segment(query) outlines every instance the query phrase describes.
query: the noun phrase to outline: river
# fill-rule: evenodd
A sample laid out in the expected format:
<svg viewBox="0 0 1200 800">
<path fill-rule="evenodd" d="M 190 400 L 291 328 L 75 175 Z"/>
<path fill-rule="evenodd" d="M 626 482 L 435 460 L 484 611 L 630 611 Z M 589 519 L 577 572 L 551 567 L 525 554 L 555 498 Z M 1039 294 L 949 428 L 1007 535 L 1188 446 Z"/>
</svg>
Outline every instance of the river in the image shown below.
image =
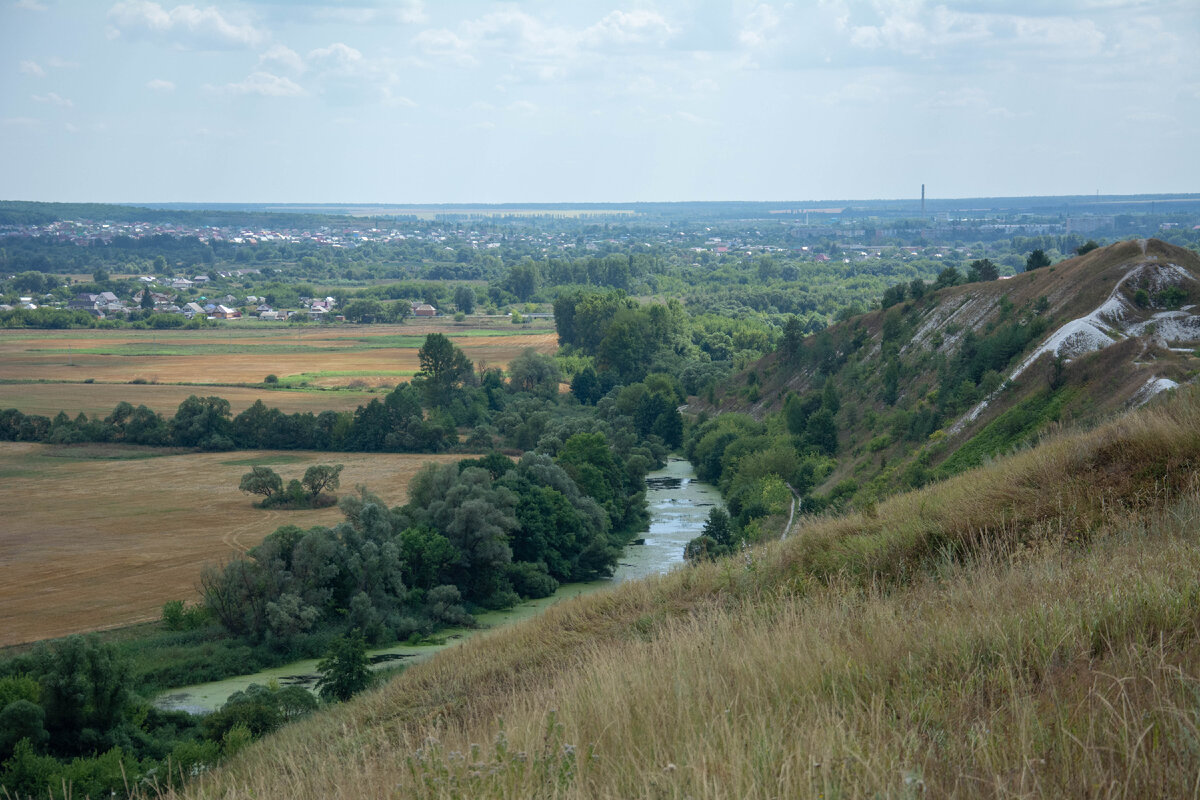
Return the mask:
<svg viewBox="0 0 1200 800">
<path fill-rule="evenodd" d="M 613 575 L 610 579 L 562 586 L 553 596 L 523 602 L 511 609 L 477 615 L 479 628 L 440 631 L 441 644 L 400 644 L 368 651 L 375 665 L 384 666 L 398 662 L 413 663 L 426 659 L 442 649 L 456 645 L 475 633 L 532 617 L 559 600 L 605 589 L 624 581 L 664 573 L 683 563 L 683 548 L 689 540 L 701 533 L 711 508 L 722 503 L 716 488 L 696 480 L 690 463 L 682 459 L 671 459 L 665 468 L 647 474 L 647 502 L 651 523 L 642 543 L 627 546 Z M 252 683 L 265 684 L 274 679 L 281 685 L 299 685 L 312 688 L 317 676 L 317 659 L 311 659 L 224 680 L 174 689 L 160 695 L 154 702 L 159 708 L 186 710 L 196 714 L 217 710 L 234 693 L 245 689 Z"/>
</svg>

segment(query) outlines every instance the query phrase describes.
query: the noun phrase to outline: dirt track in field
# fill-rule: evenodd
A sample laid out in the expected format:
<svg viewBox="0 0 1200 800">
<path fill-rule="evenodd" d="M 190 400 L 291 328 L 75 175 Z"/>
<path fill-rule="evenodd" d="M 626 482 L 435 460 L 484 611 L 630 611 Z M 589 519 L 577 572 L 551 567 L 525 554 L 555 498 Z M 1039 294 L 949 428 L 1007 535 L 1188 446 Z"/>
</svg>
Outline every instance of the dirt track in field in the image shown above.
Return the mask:
<svg viewBox="0 0 1200 800">
<path fill-rule="evenodd" d="M 0 647 L 157 619 L 163 603 L 174 599 L 195 600 L 201 565 L 221 561 L 256 544 L 282 524 L 326 525 L 342 518 L 336 507 L 314 511 L 269 511 L 253 508 L 250 497 L 236 489 L 241 476 L 251 468 L 247 460 L 272 466 L 287 481 L 315 463 L 344 463 L 341 495 L 362 483 L 393 506 L 405 502 L 410 478 L 425 462 L 461 459 L 459 455 L 246 452 L 169 455 L 132 460 L 64 457 L 55 453 L 104 455 L 102 450 L 66 451 L 36 444 L 0 443 L 4 519 L 0 532 Z"/>
</svg>

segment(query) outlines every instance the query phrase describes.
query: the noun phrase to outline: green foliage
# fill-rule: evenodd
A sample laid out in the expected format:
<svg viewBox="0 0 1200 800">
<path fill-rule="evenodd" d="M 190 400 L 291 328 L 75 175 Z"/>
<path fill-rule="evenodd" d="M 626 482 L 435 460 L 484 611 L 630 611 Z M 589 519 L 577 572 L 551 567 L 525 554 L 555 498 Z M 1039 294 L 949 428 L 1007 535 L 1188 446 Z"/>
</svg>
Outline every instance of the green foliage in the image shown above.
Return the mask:
<svg viewBox="0 0 1200 800">
<path fill-rule="evenodd" d="M 468 315 L 473 313 L 476 302 L 475 292 L 469 286 L 457 286 L 454 291 L 453 297 L 453 301 L 458 310 L 462 313 Z"/>
<path fill-rule="evenodd" d="M 430 333 L 417 354 L 421 369 L 417 376 L 423 379 L 428 402 L 433 406 L 444 405 L 450 401 L 455 389 L 472 376 L 473 366 L 462 351 L 444 335 L 439 333 Z"/>
<path fill-rule="evenodd" d="M 247 493 L 261 495 L 264 499 L 264 503 L 273 499 L 283 493 L 283 487 L 282 478 L 273 470 L 265 466 L 254 466 L 251 471 L 243 475 L 239 484 L 239 490 Z"/>
<path fill-rule="evenodd" d="M 1074 396 L 1076 390 L 1066 387 L 1036 393 L 1010 408 L 993 420 L 942 463 L 938 470 L 940 475 L 946 476 L 958 473 L 981 464 L 984 458 L 1002 454 L 1028 441 L 1050 423 L 1058 419 L 1063 408 Z"/>
<path fill-rule="evenodd" d="M 301 482 L 310 499 L 314 500 L 325 490 L 336 490 L 340 485 L 340 474 L 343 468 L 342 464 L 335 465 L 313 465 L 306 470 Z"/>
<path fill-rule="evenodd" d="M 230 420 L 230 405 L 227 400 L 214 396 L 202 398 L 192 395 L 180 404 L 169 425 L 170 436 L 174 444 L 186 447 L 196 447 L 207 450 L 233 450 L 234 444 L 231 437 L 232 427 Z"/>
<path fill-rule="evenodd" d="M 194 630 L 204 626 L 208 621 L 203 607 L 196 605 L 185 608 L 183 600 L 173 600 L 165 603 L 162 608 L 161 619 L 164 629 L 171 631 L 185 631 Z"/>
<path fill-rule="evenodd" d="M 985 258 L 972 261 L 968 270 L 967 279 L 969 282 L 980 281 L 996 281 L 999 277 L 999 268 L 989 259 Z"/>
<path fill-rule="evenodd" d="M 371 679 L 365 641 L 357 630 L 335 640 L 324 659 L 319 662 L 317 668 L 320 675 L 317 685 L 321 699 L 328 701 L 345 701 L 370 685 Z"/>
<path fill-rule="evenodd" d="M 557 363 L 552 356 L 541 354 L 532 348 L 526 348 L 508 363 L 509 387 L 512 391 L 525 392 L 548 398 L 557 396 L 562 377 Z"/>
<path fill-rule="evenodd" d="M 1025 261 L 1025 271 L 1031 271 L 1049 266 L 1052 262 L 1048 255 L 1040 248 L 1030 252 Z"/>
</svg>

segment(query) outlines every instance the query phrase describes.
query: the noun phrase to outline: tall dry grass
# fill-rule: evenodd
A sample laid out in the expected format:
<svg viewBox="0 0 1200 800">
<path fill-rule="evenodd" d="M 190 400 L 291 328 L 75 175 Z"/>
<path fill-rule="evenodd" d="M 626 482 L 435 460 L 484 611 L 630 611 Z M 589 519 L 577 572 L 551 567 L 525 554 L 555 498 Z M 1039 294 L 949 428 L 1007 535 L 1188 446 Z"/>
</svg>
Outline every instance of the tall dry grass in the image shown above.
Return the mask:
<svg viewBox="0 0 1200 800">
<path fill-rule="evenodd" d="M 275 734 L 185 790 L 193 797 L 671 798 L 730 797 L 1180 797 L 1200 795 L 1200 492 L 1195 478 L 1200 449 L 1200 398 L 1193 392 L 1085 434 L 1068 434 L 949 482 L 880 504 L 876 515 L 813 520 L 794 538 L 723 561 L 563 603 L 536 620 L 470 641 L 360 698 Z"/>
</svg>

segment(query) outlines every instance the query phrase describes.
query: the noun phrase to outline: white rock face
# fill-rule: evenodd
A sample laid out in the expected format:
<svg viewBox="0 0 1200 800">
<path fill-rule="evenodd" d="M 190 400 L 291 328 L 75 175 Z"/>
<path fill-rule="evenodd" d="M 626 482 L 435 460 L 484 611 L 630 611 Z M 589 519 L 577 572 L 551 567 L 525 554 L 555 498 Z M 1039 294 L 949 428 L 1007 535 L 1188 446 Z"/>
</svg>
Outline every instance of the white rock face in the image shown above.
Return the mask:
<svg viewBox="0 0 1200 800">
<path fill-rule="evenodd" d="M 1156 313 L 1150 320 L 1142 322 L 1127 322 L 1134 314 L 1135 308 L 1122 294 L 1122 287 L 1129 280 L 1149 286 L 1151 291 L 1156 292 L 1194 278 L 1186 269 L 1174 263 L 1162 264 L 1153 259 L 1133 265 L 1114 287 L 1108 298 L 1089 314 L 1067 322 L 1055 331 L 1010 373 L 1008 380 L 1013 381 L 1044 355 L 1061 356 L 1069 362 L 1085 354 L 1103 349 L 1132 336 L 1144 337 L 1163 347 L 1189 352 L 1194 348 L 1171 345 L 1200 340 L 1200 314 L 1195 314 L 1196 306 L 1190 305 L 1180 310 Z M 1160 392 L 1178 386 L 1172 379 L 1153 377 L 1138 391 L 1133 400 L 1134 405 L 1141 405 Z M 961 417 L 950 429 L 951 434 L 956 433 L 975 420 L 986 408 L 994 392 Z"/>
</svg>

